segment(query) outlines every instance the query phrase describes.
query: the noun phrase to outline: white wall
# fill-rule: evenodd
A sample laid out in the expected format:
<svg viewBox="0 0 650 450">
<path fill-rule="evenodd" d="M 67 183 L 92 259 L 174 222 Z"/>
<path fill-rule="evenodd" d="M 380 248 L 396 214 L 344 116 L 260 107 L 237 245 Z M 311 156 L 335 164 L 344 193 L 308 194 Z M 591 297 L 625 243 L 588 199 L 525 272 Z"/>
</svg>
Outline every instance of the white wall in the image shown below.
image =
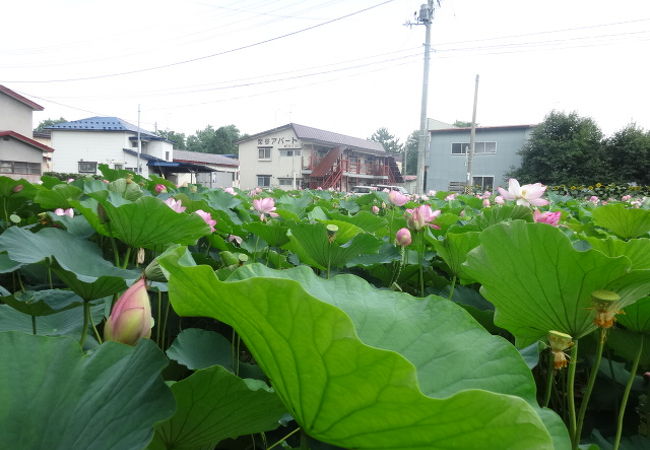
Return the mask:
<svg viewBox="0 0 650 450">
<path fill-rule="evenodd" d="M 172 161 L 173 159 L 173 144 L 165 141 L 148 141 L 146 147 L 146 153 L 152 156 L 165 160 Z M 166 152 L 169 152 L 169 159 L 166 158 Z"/>
<path fill-rule="evenodd" d="M 78 173 L 78 162 L 83 159 L 85 161 L 94 161 L 99 164 L 106 163 L 112 168 L 115 163 L 123 164 L 127 167 L 135 167 L 136 156 L 127 155 L 122 149 L 132 149 L 128 138 L 132 133 L 118 132 L 84 131 L 72 131 L 52 130 L 52 146 L 55 150 L 52 156 L 53 171 L 68 173 Z M 143 175 L 147 176 L 146 161 L 142 161 Z"/>
<path fill-rule="evenodd" d="M 4 94 L 0 93 L 0 130 L 4 131 L 11 130 L 30 138 L 32 137 L 32 109 L 26 105 Z"/>
<path fill-rule="evenodd" d="M 292 178 L 292 172 L 295 171 L 297 178 L 302 178 L 301 167 L 306 167 L 310 159 L 302 150 L 302 145 L 295 135 L 292 129 L 288 128 L 274 133 L 266 134 L 239 144 L 240 180 L 240 188 L 246 190 L 251 189 L 257 186 L 257 175 L 271 175 L 271 187 L 280 187 L 278 178 Z M 271 160 L 259 160 L 258 147 L 271 147 Z M 301 149 L 301 156 L 281 156 L 280 149 L 288 149 Z M 281 186 L 290 190 L 291 186 Z"/>
</svg>

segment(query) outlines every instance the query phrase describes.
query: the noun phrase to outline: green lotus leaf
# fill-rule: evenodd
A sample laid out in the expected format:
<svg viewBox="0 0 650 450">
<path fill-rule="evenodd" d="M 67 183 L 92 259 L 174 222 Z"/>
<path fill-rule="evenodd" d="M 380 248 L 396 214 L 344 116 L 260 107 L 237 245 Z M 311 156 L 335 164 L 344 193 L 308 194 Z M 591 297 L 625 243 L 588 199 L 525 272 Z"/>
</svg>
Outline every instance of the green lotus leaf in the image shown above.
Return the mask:
<svg viewBox="0 0 650 450">
<path fill-rule="evenodd" d="M 596 225 L 607 229 L 624 239 L 646 236 L 650 230 L 650 210 L 644 209 L 628 208 L 622 203 L 597 207 L 592 213 L 593 220 Z"/>
<path fill-rule="evenodd" d="M 189 450 L 201 448 L 212 448 L 222 440 L 239 436 L 273 430 L 280 425 L 279 419 L 286 413 L 286 409 L 278 397 L 263 381 L 239 378 L 221 366 L 215 366 L 210 368 L 199 370 L 186 379 L 173 384 L 171 388 L 177 403 L 177 410 L 172 418 L 156 427 L 154 439 L 149 447 L 151 450 L 166 449 Z"/>
<path fill-rule="evenodd" d="M 139 185 L 130 179 L 125 178 L 121 178 L 116 180 L 109 183 L 107 189 L 111 192 L 117 193 L 125 199 L 130 201 L 134 201 L 141 197 L 142 197 L 143 193 Z"/>
<path fill-rule="evenodd" d="M 39 291 L 18 291 L 12 295 L 0 297 L 1 301 L 9 305 L 20 312 L 33 316 L 44 316 L 53 314 L 80 306 L 84 300 L 71 291 L 55 289 L 46 289 Z"/>
<path fill-rule="evenodd" d="M 628 306 L 624 310 L 624 314 L 617 315 L 618 322 L 626 328 L 637 333 L 641 333 L 650 334 L 650 297 L 646 297 L 639 300 L 633 304 Z"/>
<path fill-rule="evenodd" d="M 306 212 L 306 208 L 312 203 L 312 198 L 308 195 L 304 194 L 300 196 L 295 197 L 288 195 L 284 195 L 277 200 L 276 201 L 276 206 L 278 210 L 288 211 L 296 215 L 301 218 L 305 216 Z"/>
<path fill-rule="evenodd" d="M 290 242 L 285 246 L 298 255 L 302 261 L 322 270 L 337 267 L 341 267 L 351 260 L 363 254 L 375 254 L 382 245 L 382 241 L 372 235 L 365 233 L 357 235 L 352 239 L 341 245 L 336 242 L 336 233 L 330 238 L 325 224 L 318 224 L 296 224 L 291 226 L 289 236 Z"/>
<path fill-rule="evenodd" d="M 33 322 L 33 317 L 14 309 L 7 305 L 0 305 L 0 332 L 11 331 L 18 331 L 31 334 L 35 328 L 38 335 L 56 336 L 69 335 L 79 339 L 83 325 L 83 311 L 81 307 L 69 309 L 51 315 L 36 317 Z M 104 316 L 104 304 L 91 306 L 91 318 L 95 324 L 99 323 Z"/>
<path fill-rule="evenodd" d="M 289 239 L 287 236 L 288 227 L 284 224 L 276 221 L 272 221 L 268 223 L 256 222 L 249 223 L 243 226 L 246 230 L 261 238 L 272 246 L 279 247 L 287 243 Z"/>
<path fill-rule="evenodd" d="M 166 353 L 169 358 L 193 370 L 201 369 L 216 365 L 224 366 L 232 370 L 232 354 L 230 341 L 221 335 L 212 331 L 194 328 L 190 328 L 181 331 L 176 338 Z"/>
<path fill-rule="evenodd" d="M 455 276 L 467 278 L 463 271 L 463 266 L 468 254 L 471 250 L 479 245 L 479 232 L 453 233 L 449 232 L 445 236 L 444 240 L 432 239 L 429 240 L 438 254 L 447 264 Z"/>
<path fill-rule="evenodd" d="M 19 227 L 10 227 L 0 237 L 0 251 L 6 251 L 11 259 L 17 262 L 25 264 L 36 263 L 51 257 L 55 259 L 58 264 L 52 264 L 53 268 L 59 277 L 72 289 L 85 300 L 90 300 L 107 296 L 125 289 L 128 283 L 140 277 L 137 272 L 121 269 L 116 267 L 104 259 L 98 247 L 93 243 L 75 236 L 62 230 L 53 228 L 44 228 L 36 234 Z"/>
<path fill-rule="evenodd" d="M 593 249 L 598 250 L 611 257 L 622 256 L 626 256 L 631 260 L 633 269 L 650 269 L 650 239 L 633 239 L 626 241 L 614 238 L 600 239 L 593 237 L 588 237 L 587 240 Z"/>
<path fill-rule="evenodd" d="M 232 325 L 243 338 L 255 359 L 270 378 L 276 391 L 292 415 L 310 436 L 339 447 L 365 449 L 462 448 L 553 448 L 551 437 L 535 410 L 522 398 L 471 388 L 480 385 L 518 392 L 527 397 L 534 396 L 534 386 L 523 360 L 507 342 L 488 334 L 457 306 L 439 299 L 417 300 L 407 295 L 367 288 L 359 291 L 361 280 L 353 276 L 337 276 L 328 284 L 320 285 L 314 275 L 308 288 L 292 279 L 255 277 L 238 281 L 220 282 L 208 266 L 183 267 L 176 265 L 172 254 L 159 261 L 170 272 L 170 297 L 176 311 L 181 315 L 213 317 Z M 459 347 L 478 346 L 479 333 L 491 353 L 489 366 L 473 360 L 471 375 L 463 380 L 455 377 L 460 373 L 467 373 L 471 364 L 460 356 Z M 353 310 L 356 302 L 360 311 L 371 308 L 366 317 L 361 312 L 356 319 L 339 308 L 343 303 Z M 291 277 L 309 277 L 307 267 L 274 272 L 280 276 L 292 271 Z M 428 346 L 436 338 L 445 343 L 458 342 L 452 349 Z M 483 374 L 500 370 L 501 381 Z M 511 350 L 515 356 L 512 360 L 507 356 Z M 460 329 L 454 326 L 460 318 Z"/>
<path fill-rule="evenodd" d="M 70 184 L 58 184 L 49 189 L 41 187 L 36 194 L 34 200 L 37 203 L 44 209 L 67 208 L 71 206 L 69 202 L 70 199 L 75 200 L 79 199 L 83 193 L 82 190 L 75 186 Z"/>
<path fill-rule="evenodd" d="M 134 202 L 116 207 L 109 202 L 102 203 L 109 221 L 111 231 L 114 237 L 134 248 L 142 248 L 153 249 L 157 246 L 173 243 L 182 244 L 194 244 L 200 237 L 210 234 L 209 227 L 198 214 L 176 213 L 159 199 L 154 197 L 144 196 Z"/>
<path fill-rule="evenodd" d="M 480 215 L 476 216 L 471 222 L 475 224 L 482 230 L 499 223 L 512 220 L 520 219 L 528 221 L 532 221 L 532 214 L 530 208 L 525 206 L 510 204 L 497 207 L 487 208 L 483 208 Z"/>
<path fill-rule="evenodd" d="M 109 342 L 102 345 L 89 355 L 84 354 L 76 341 L 68 337 L 54 337 L 34 336 L 18 332 L 0 332 L 0 347 L 3 353 L 3 362 L 0 366 L 0 437 L 0 448 L 36 449 L 41 448 L 66 450 L 73 449 L 137 449 L 146 447 L 152 437 L 154 424 L 171 416 L 174 411 L 174 399 L 159 374 L 168 361 L 151 340 L 141 340 L 136 347 Z"/>
<path fill-rule="evenodd" d="M 346 215 L 335 211 L 328 212 L 330 219 L 339 221 L 348 222 L 355 225 L 368 233 L 374 233 L 387 227 L 387 220 L 384 218 L 371 213 L 367 211 L 361 211 L 353 215 Z"/>
<path fill-rule="evenodd" d="M 22 266 L 24 264 L 11 260 L 5 252 L 0 255 L 0 273 L 9 273 L 14 271 Z"/>
<path fill-rule="evenodd" d="M 481 245 L 470 252 L 464 270 L 482 285 L 481 294 L 496 307 L 495 324 L 510 331 L 516 337 L 518 346 L 523 347 L 545 337 L 550 330 L 557 330 L 579 338 L 594 330 L 591 292 L 600 289 L 607 289 L 612 283 L 626 275 L 630 267 L 630 260 L 625 257 L 608 257 L 596 250 L 577 251 L 560 229 L 544 224 L 515 221 L 495 225 L 483 231 L 480 236 Z M 637 284 L 642 280 L 629 280 Z"/>
</svg>

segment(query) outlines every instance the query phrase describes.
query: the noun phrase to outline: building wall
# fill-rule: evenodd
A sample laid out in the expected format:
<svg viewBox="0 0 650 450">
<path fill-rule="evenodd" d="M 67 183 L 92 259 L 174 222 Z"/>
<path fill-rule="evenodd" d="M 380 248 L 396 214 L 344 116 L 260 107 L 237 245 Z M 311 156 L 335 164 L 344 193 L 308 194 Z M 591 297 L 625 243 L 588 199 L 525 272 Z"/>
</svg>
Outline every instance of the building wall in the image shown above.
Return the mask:
<svg viewBox="0 0 650 450">
<path fill-rule="evenodd" d="M 67 131 L 52 130 L 52 146 L 55 150 L 52 157 L 53 170 L 57 172 L 70 173 L 78 173 L 78 164 L 79 160 L 97 162 L 97 164 L 107 164 L 112 168 L 117 164 L 123 164 L 125 168 L 135 167 L 137 157 L 125 153 L 122 149 L 138 150 L 132 148 L 129 138 L 133 133 L 121 132 L 79 131 Z M 146 160 L 141 160 L 142 176 L 148 176 L 148 169 L 146 165 Z"/>
<path fill-rule="evenodd" d="M 0 173 L 0 176 L 6 176 L 15 179 L 25 179 L 33 183 L 40 181 L 43 169 L 43 153 L 42 151 L 24 143 L 11 138 L 4 139 L 0 137 L 0 161 L 13 162 L 24 162 L 38 164 L 40 165 L 41 174 L 32 174 Z"/>
<path fill-rule="evenodd" d="M 0 130 L 5 131 L 7 130 L 14 131 L 27 137 L 32 137 L 32 116 L 33 110 L 26 105 L 4 94 L 0 94 Z"/>
<path fill-rule="evenodd" d="M 505 174 L 513 167 L 518 167 L 522 159 L 517 153 L 529 138 L 532 128 L 517 129 L 477 130 L 475 142 L 496 142 L 496 153 L 474 154 L 472 172 L 473 177 L 494 177 L 494 186 L 506 186 Z M 429 169 L 427 175 L 427 189 L 440 190 L 448 190 L 450 182 L 458 182 L 465 183 L 467 170 L 467 154 L 452 154 L 452 143 L 461 143 L 469 145 L 469 130 L 450 131 L 431 132 L 431 137 L 429 157 Z"/>
<path fill-rule="evenodd" d="M 308 155 L 304 153 L 302 144 L 295 135 L 292 129 L 288 128 L 240 143 L 239 148 L 240 176 L 240 188 L 246 190 L 259 186 L 257 180 L 258 175 L 271 175 L 270 186 L 290 189 L 292 185 L 280 186 L 280 178 L 291 179 L 295 171 L 298 181 L 301 177 L 301 168 L 307 168 L 309 159 Z M 259 160 L 259 147 L 270 147 L 270 159 Z M 296 149 L 301 150 L 299 156 L 284 156 L 286 149 Z"/>
<path fill-rule="evenodd" d="M 151 141 L 146 143 L 146 153 L 152 156 L 168 161 L 173 161 L 173 144 L 169 142 L 163 141 Z M 145 151 L 144 148 L 143 146 L 143 151 Z"/>
</svg>

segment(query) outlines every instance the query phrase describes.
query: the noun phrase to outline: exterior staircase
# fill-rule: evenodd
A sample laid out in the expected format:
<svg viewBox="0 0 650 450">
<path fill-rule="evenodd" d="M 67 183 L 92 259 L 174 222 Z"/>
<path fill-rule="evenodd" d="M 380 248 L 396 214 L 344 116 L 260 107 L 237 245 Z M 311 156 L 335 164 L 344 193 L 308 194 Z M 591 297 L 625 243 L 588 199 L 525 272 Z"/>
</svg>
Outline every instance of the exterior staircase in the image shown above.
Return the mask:
<svg viewBox="0 0 650 450">
<path fill-rule="evenodd" d="M 394 157 L 386 157 L 386 163 L 388 166 L 388 176 L 390 184 L 400 184 L 405 182 L 402 175 L 400 172 Z"/>
</svg>

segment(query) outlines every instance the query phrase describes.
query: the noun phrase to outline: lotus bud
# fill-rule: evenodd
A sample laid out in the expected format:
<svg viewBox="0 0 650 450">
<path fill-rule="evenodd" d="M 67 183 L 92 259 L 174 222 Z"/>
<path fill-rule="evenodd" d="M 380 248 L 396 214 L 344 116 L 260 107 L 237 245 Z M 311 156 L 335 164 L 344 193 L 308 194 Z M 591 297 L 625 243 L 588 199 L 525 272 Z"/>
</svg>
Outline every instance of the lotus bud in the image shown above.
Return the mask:
<svg viewBox="0 0 650 450">
<path fill-rule="evenodd" d="M 599 290 L 592 292 L 592 300 L 593 308 L 596 312 L 596 316 L 593 323 L 600 328 L 611 328 L 614 324 L 616 320 L 615 316 L 622 312 L 617 309 L 617 304 L 621 297 L 615 292 L 606 290 Z"/>
<path fill-rule="evenodd" d="M 412 243 L 412 239 L 410 231 L 406 228 L 402 228 L 397 231 L 396 236 L 396 240 L 397 244 L 403 247 L 405 247 L 411 244 Z"/>
<path fill-rule="evenodd" d="M 568 364 L 568 356 L 563 352 L 573 345 L 573 338 L 569 335 L 555 330 L 551 330 L 548 335 L 548 339 L 554 359 L 554 369 L 558 370 L 567 366 Z"/>
<path fill-rule="evenodd" d="M 145 279 L 141 278 L 126 291 L 118 300 L 113 307 L 112 311 L 104 327 L 104 337 L 106 341 L 114 341 L 123 343 L 129 345 L 135 345 L 139 338 L 149 338 L 151 334 L 151 329 L 153 325 L 150 302 L 145 283 Z"/>
<path fill-rule="evenodd" d="M 380 211 L 379 207 L 375 205 L 373 205 L 371 209 L 372 209 L 372 213 L 374 214 L 378 214 Z"/>
<path fill-rule="evenodd" d="M 165 185 L 161 184 L 156 184 L 155 187 L 155 192 L 158 193 L 163 193 L 167 192 L 167 189 Z"/>
<path fill-rule="evenodd" d="M 21 184 L 17 184 L 12 188 L 12 192 L 15 193 L 17 193 L 21 192 L 24 188 L 25 187 Z"/>
</svg>

